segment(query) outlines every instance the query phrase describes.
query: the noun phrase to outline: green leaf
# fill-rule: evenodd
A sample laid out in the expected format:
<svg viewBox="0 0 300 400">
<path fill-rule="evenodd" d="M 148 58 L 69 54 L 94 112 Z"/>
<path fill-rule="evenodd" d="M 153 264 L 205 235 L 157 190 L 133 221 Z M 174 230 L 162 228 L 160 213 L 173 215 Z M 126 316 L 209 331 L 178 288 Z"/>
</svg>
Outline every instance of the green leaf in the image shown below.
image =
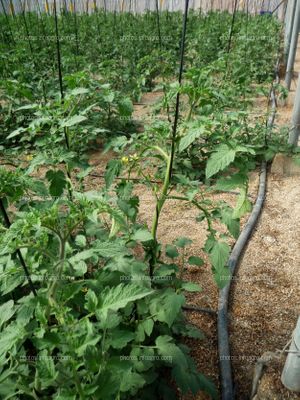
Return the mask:
<svg viewBox="0 0 300 400">
<path fill-rule="evenodd" d="M 93 242 L 94 250 L 93 248 L 94 253 L 104 258 L 111 258 L 122 255 L 127 255 L 128 251 L 122 243 L 115 242 L 111 242 L 107 241 L 108 242 L 102 242 L 99 240 Z"/>
<path fill-rule="evenodd" d="M 14 308 L 14 304 L 13 300 L 10 300 L 0 306 L 0 328 L 1 328 L 3 324 L 9 320 L 14 314 L 16 310 Z"/>
<path fill-rule="evenodd" d="M 41 383 L 41 388 L 44 389 L 48 387 L 52 384 L 53 384 L 55 380 L 58 376 L 58 372 L 55 367 L 54 363 L 53 358 L 49 355 L 47 350 L 42 350 L 44 351 L 40 352 L 37 358 L 36 365 L 36 369 L 40 383 Z"/>
<path fill-rule="evenodd" d="M 100 302 L 100 307 L 98 311 L 97 310 L 97 315 L 107 316 L 107 315 L 110 310 L 117 311 L 127 306 L 128 303 L 133 302 L 144 297 L 148 296 L 154 292 L 153 290 L 143 287 L 135 285 L 129 284 L 131 285 L 119 284 L 118 286 L 110 288 L 105 288 L 101 294 L 99 304 Z"/>
<path fill-rule="evenodd" d="M 191 338 L 197 339 L 201 339 L 201 340 L 205 338 L 204 334 L 202 333 L 200 329 L 199 330 L 196 326 L 190 325 L 185 325 L 184 327 L 184 331 L 180 333 Z"/>
<path fill-rule="evenodd" d="M 180 140 L 179 147 L 179 152 L 181 152 L 185 150 L 188 147 L 205 132 L 205 128 L 202 126 L 198 126 L 200 127 L 194 128 L 189 130 L 185 136 Z"/>
<path fill-rule="evenodd" d="M 202 289 L 198 284 L 191 282 L 183 282 L 181 286 L 182 286 L 183 289 L 189 292 L 201 292 L 202 290 Z"/>
<path fill-rule="evenodd" d="M 146 382 L 142 375 L 137 373 L 130 370 L 131 371 L 126 371 L 122 378 L 121 386 L 120 388 L 121 392 L 128 392 L 128 391 L 133 395 L 135 395 L 139 389 L 140 389 L 144 386 Z"/>
<path fill-rule="evenodd" d="M 133 332 L 126 330 L 119 329 L 112 332 L 112 336 L 110 342 L 111 347 L 113 347 L 115 349 L 121 349 L 127 346 L 127 344 L 135 338 L 135 332 L 134 334 Z"/>
<path fill-rule="evenodd" d="M 175 292 L 170 287 L 169 289 L 163 290 L 157 294 L 155 298 L 151 299 L 150 306 L 150 311 L 153 316 L 153 319 L 162 322 L 166 323 L 170 328 L 180 312 L 182 307 L 185 302 L 185 297 L 181 294 Z"/>
<path fill-rule="evenodd" d="M 139 326 L 146 335 L 149 336 L 151 335 L 154 327 L 154 323 L 152 319 L 148 319 L 139 323 Z"/>
<path fill-rule="evenodd" d="M 89 289 L 85 297 L 86 301 L 85 308 L 90 312 L 95 312 L 97 308 L 98 302 L 97 296 L 93 290 Z"/>
<path fill-rule="evenodd" d="M 210 396 L 213 400 L 217 400 L 219 398 L 217 389 L 214 383 L 202 374 L 198 373 L 197 376 L 200 389 L 210 395 Z"/>
<path fill-rule="evenodd" d="M 70 127 L 78 124 L 88 119 L 87 118 L 87 117 L 80 115 L 76 115 L 66 120 L 62 121 L 61 126 L 64 127 Z"/>
<path fill-rule="evenodd" d="M 211 261 L 213 266 L 217 269 L 223 268 L 227 263 L 229 256 L 230 252 L 230 248 L 228 244 L 224 242 L 216 241 L 212 249 L 210 256 Z"/>
<path fill-rule="evenodd" d="M 105 177 L 106 188 L 108 189 L 112 185 L 114 178 L 118 176 L 120 174 L 122 166 L 120 160 L 115 160 L 113 159 L 109 161 L 106 168 Z"/>
<path fill-rule="evenodd" d="M 235 239 L 239 236 L 240 228 L 240 220 L 237 218 L 233 218 L 233 210 L 230 206 L 225 206 L 225 207 L 221 209 L 221 222 L 226 225 L 226 226 L 228 230 Z"/>
<path fill-rule="evenodd" d="M 72 96 L 76 96 L 89 93 L 89 89 L 83 88 L 75 88 L 77 89 L 73 89 L 70 93 Z"/>
<path fill-rule="evenodd" d="M 93 249 L 89 249 L 78 253 L 71 257 L 69 260 L 70 263 L 75 266 L 76 263 L 80 261 L 84 261 L 90 258 L 95 255 L 95 250 Z"/>
<path fill-rule="evenodd" d="M 223 177 L 217 180 L 216 185 L 216 190 L 223 191 L 229 191 L 239 187 L 243 187 L 247 181 L 247 176 L 239 173 L 235 174 L 234 174 L 229 177 Z"/>
<path fill-rule="evenodd" d="M 174 245 L 178 247 L 183 248 L 187 246 L 188 245 L 192 244 L 194 242 L 190 239 L 185 237 L 181 237 L 179 238 L 174 241 Z"/>
<path fill-rule="evenodd" d="M 21 326 L 14 322 L 15 323 L 11 323 L 1 332 L 0 333 L 0 358 L 4 355 L 20 340 L 24 340 L 25 342 L 26 336 L 26 332 L 24 326 Z"/>
<path fill-rule="evenodd" d="M 300 166 L 300 156 L 298 155 L 294 156 L 293 155 L 292 161 L 298 166 Z"/>
<path fill-rule="evenodd" d="M 133 240 L 143 242 L 147 242 L 153 240 L 153 238 L 150 232 L 146 229 L 140 229 L 136 231 L 131 238 Z"/>
<path fill-rule="evenodd" d="M 93 249 L 89 249 L 78 253 L 73 256 L 69 259 L 69 262 L 73 267 L 76 272 L 76 276 L 83 276 L 87 271 L 87 264 L 84 262 L 89 259 L 95 255 L 95 253 Z"/>
<path fill-rule="evenodd" d="M 207 162 L 206 171 L 206 177 L 207 179 L 213 176 L 220 171 L 222 171 L 234 161 L 236 153 L 236 151 L 225 144 L 221 144 L 221 145 L 217 147 L 216 152 L 213 153 Z"/>
<path fill-rule="evenodd" d="M 133 105 L 130 99 L 128 98 L 124 98 L 126 99 L 122 99 L 118 104 L 118 110 L 121 116 L 124 117 L 129 117 L 132 115 L 134 108 L 133 110 Z"/>
<path fill-rule="evenodd" d="M 179 253 L 176 246 L 167 244 L 166 247 L 166 254 L 169 258 L 173 259 L 179 256 Z"/>
<path fill-rule="evenodd" d="M 19 135 L 24 132 L 26 132 L 26 129 L 25 129 L 21 127 L 17 129 L 10 133 L 6 138 L 6 139 L 10 139 L 15 137 Z"/>
<path fill-rule="evenodd" d="M 214 279 L 218 287 L 221 289 L 225 287 L 231 279 L 231 273 L 228 267 L 224 266 L 213 270 Z"/>
<path fill-rule="evenodd" d="M 155 341 L 155 343 L 157 347 L 158 354 L 159 354 L 163 357 L 162 361 L 172 365 L 180 365 L 182 368 L 187 369 L 188 367 L 187 359 L 181 349 L 172 342 L 173 338 L 167 335 L 163 335 L 165 336 L 159 336 Z"/>
<path fill-rule="evenodd" d="M 250 201 L 247 196 L 247 192 L 244 188 L 241 192 L 236 205 L 235 209 L 234 209 L 232 217 L 235 218 L 239 218 L 251 211 L 252 207 L 252 205 Z"/>
<path fill-rule="evenodd" d="M 83 235 L 77 235 L 75 239 L 75 242 L 77 246 L 81 247 L 85 247 L 86 245 L 86 237 Z"/>
<path fill-rule="evenodd" d="M 195 256 L 190 256 L 188 260 L 188 262 L 190 265 L 194 265 L 199 266 L 199 267 L 204 265 L 204 262 L 202 258 Z"/>
<path fill-rule="evenodd" d="M 67 183 L 64 172 L 60 170 L 56 171 L 52 170 L 48 170 L 50 171 L 47 171 L 46 176 L 47 180 L 51 183 L 50 184 L 49 190 L 52 197 L 58 197 L 62 195 L 67 184 Z"/>
</svg>

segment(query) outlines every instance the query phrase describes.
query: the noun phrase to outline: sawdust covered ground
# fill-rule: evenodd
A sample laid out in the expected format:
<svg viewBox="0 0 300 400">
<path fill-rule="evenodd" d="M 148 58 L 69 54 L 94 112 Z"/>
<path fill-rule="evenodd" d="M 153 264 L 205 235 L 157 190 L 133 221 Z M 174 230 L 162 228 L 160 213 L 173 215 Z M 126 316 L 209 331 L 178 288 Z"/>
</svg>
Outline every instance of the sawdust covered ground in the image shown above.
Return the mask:
<svg viewBox="0 0 300 400">
<path fill-rule="evenodd" d="M 300 176 L 286 177 L 269 174 L 267 194 L 263 211 L 258 225 L 241 262 L 231 299 L 231 320 L 230 331 L 233 361 L 233 367 L 236 385 L 236 398 L 240 400 L 248 400 L 250 397 L 254 368 L 258 358 L 267 353 L 270 357 L 270 361 L 261 379 L 255 400 L 277 400 L 300 399 L 300 395 L 286 390 L 280 380 L 281 374 L 287 353 L 278 354 L 278 350 L 282 350 L 291 338 L 298 317 L 300 313 L 300 215 Z M 285 106 L 281 105 L 278 110 L 275 124 L 279 127 L 287 126 L 290 122 L 295 93 L 296 82 L 294 78 L 291 92 Z M 299 46 L 294 71 L 300 71 L 300 54 Z"/>
</svg>

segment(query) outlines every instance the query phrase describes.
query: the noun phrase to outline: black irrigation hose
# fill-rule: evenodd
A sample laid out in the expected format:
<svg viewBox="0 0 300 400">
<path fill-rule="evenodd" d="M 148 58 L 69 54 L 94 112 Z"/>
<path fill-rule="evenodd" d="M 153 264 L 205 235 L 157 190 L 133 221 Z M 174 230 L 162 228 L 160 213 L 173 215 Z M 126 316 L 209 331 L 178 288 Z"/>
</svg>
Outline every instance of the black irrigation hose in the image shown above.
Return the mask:
<svg viewBox="0 0 300 400">
<path fill-rule="evenodd" d="M 218 328 L 218 340 L 219 358 L 221 379 L 222 395 L 222 400 L 234 400 L 234 393 L 232 373 L 230 357 L 230 349 L 228 327 L 228 307 L 231 284 L 231 279 L 226 287 L 221 290 L 219 295 L 218 318 L 217 326 Z M 259 188 L 257 199 L 252 212 L 232 251 L 228 263 L 228 265 L 232 278 L 240 258 L 246 246 L 258 220 L 264 201 L 266 189 L 267 171 L 265 162 L 262 163 Z"/>
<path fill-rule="evenodd" d="M 29 271 L 27 267 L 24 259 L 20 250 L 19 249 L 15 252 L 18 256 L 23 269 L 29 285 L 31 290 L 35 297 L 36 295 L 37 297 L 37 293 L 32 281 L 30 275 Z M 4 221 L 7 228 L 10 228 L 11 224 L 10 220 L 3 203 L 2 199 L 0 197 L 0 209 L 3 216 Z"/>
<path fill-rule="evenodd" d="M 233 400 L 235 396 L 230 357 L 230 348 L 228 326 L 228 312 L 229 298 L 232 278 L 234 275 L 241 256 L 248 243 L 259 218 L 264 202 L 266 193 L 267 173 L 267 167 L 266 162 L 262 162 L 259 185 L 258 195 L 251 214 L 232 251 L 228 261 L 228 265 L 231 274 L 231 278 L 228 284 L 221 290 L 219 295 L 218 316 L 217 326 L 218 330 L 218 345 L 220 370 L 220 374 L 222 393 L 222 400 Z M 270 98 L 272 102 L 272 114 L 269 118 L 267 124 L 267 128 L 272 128 L 275 119 L 276 111 L 276 98 L 274 88 L 272 84 L 272 89 L 270 94 Z"/>
</svg>

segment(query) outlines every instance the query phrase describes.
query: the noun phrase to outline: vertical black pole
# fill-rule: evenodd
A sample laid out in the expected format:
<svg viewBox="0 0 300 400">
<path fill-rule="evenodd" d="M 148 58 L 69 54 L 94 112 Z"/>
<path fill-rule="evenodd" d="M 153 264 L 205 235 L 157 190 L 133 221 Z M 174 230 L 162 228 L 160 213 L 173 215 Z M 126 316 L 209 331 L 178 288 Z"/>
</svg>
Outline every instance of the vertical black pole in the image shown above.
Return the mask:
<svg viewBox="0 0 300 400">
<path fill-rule="evenodd" d="M 162 40 L 161 31 L 160 22 L 159 7 L 158 0 L 156 0 L 156 13 L 157 21 L 157 25 L 159 40 L 160 52 L 162 49 Z"/>
<path fill-rule="evenodd" d="M 27 267 L 24 259 L 20 250 L 17 250 L 16 253 L 17 254 L 24 272 L 29 284 L 31 290 L 35 297 L 37 294 L 35 288 L 31 279 L 30 274 Z M 11 224 L 7 213 L 3 203 L 3 201 L 0 197 L 0 210 L 3 216 L 4 221 L 7 228 L 10 228 Z"/>
<path fill-rule="evenodd" d="M 189 0 L 185 0 L 185 8 L 183 20 L 183 25 L 181 43 L 180 65 L 179 70 L 179 75 L 178 80 L 179 86 L 181 86 L 183 74 L 185 48 L 187 24 Z M 175 115 L 173 127 L 172 132 L 172 138 L 171 155 L 170 170 L 170 174 L 169 178 L 171 181 L 175 150 L 175 143 L 176 139 L 177 131 L 179 116 L 180 96 L 180 92 L 178 91 L 176 99 Z"/>
</svg>

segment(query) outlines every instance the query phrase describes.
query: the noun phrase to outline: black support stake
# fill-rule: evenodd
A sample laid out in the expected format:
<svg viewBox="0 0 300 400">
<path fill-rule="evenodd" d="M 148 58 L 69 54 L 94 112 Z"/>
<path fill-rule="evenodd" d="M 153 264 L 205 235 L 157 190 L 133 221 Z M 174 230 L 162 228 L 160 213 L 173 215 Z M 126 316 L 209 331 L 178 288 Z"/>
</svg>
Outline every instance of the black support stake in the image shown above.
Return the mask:
<svg viewBox="0 0 300 400">
<path fill-rule="evenodd" d="M 24 259 L 20 250 L 19 249 L 15 252 L 18 256 L 28 282 L 31 290 L 35 297 L 36 295 L 37 297 L 37 293 L 34 286 L 30 276 L 30 274 L 27 267 Z M 0 209 L 3 216 L 4 221 L 7 228 L 10 228 L 11 224 L 7 213 L 3 203 L 3 201 L 0 197 Z"/>
<path fill-rule="evenodd" d="M 161 33 L 160 22 L 159 7 L 158 0 L 156 0 L 156 9 L 157 25 L 159 41 L 160 51 L 162 50 L 162 38 Z"/>
<path fill-rule="evenodd" d="M 57 13 L 56 0 L 54 0 L 54 16 L 55 24 L 56 42 L 57 54 L 58 68 L 59 82 L 61 97 L 61 103 L 64 104 L 64 91 L 63 87 L 62 70 L 61 57 L 60 44 L 58 26 L 58 20 Z M 70 145 L 66 127 L 64 129 L 64 136 L 67 149 L 70 150 Z M 71 181 L 71 175 L 68 167 L 66 163 L 66 169 L 67 175 L 70 181 Z M 72 201 L 72 194 L 70 186 L 69 188 L 69 196 Z"/>
<path fill-rule="evenodd" d="M 37 74 L 40 72 L 36 61 L 35 54 L 30 37 L 28 26 L 25 14 L 25 2 L 23 7 L 21 0 L 19 0 L 19 2 L 21 9 L 21 14 L 24 22 L 25 30 L 27 37 L 28 42 L 30 51 L 32 57 L 34 68 Z M 45 85 L 43 80 L 42 78 L 42 83 L 43 95 L 45 103 L 47 102 Z"/>
<path fill-rule="evenodd" d="M 76 45 L 76 55 L 75 60 L 77 71 L 79 68 L 78 64 L 79 48 L 79 43 L 78 26 L 77 15 L 76 4 L 75 0 L 73 0 L 73 4 L 74 20 L 75 37 Z"/>
<path fill-rule="evenodd" d="M 227 51 L 228 55 L 230 53 L 232 41 L 234 28 L 236 16 L 237 10 L 237 6 L 238 0 L 235 0 L 233 13 L 231 25 L 229 38 Z"/>
<path fill-rule="evenodd" d="M 13 44 L 15 44 L 15 42 L 12 30 L 10 24 L 9 19 L 7 15 L 6 10 L 4 5 L 3 0 L 0 0 L 3 11 L 7 24 L 12 40 Z"/>
<path fill-rule="evenodd" d="M 188 16 L 189 0 L 185 0 L 185 8 L 183 20 L 183 25 L 181 43 L 180 64 L 178 82 L 180 86 L 182 82 L 184 64 L 185 44 L 186 39 L 187 23 Z M 171 180 L 172 176 L 172 172 L 174 160 L 175 148 L 175 142 L 177 131 L 179 116 L 180 97 L 180 93 L 179 92 L 177 93 L 176 102 L 175 115 L 173 127 L 172 132 L 172 140 L 171 155 L 170 170 L 170 174 L 169 179 Z"/>
</svg>

